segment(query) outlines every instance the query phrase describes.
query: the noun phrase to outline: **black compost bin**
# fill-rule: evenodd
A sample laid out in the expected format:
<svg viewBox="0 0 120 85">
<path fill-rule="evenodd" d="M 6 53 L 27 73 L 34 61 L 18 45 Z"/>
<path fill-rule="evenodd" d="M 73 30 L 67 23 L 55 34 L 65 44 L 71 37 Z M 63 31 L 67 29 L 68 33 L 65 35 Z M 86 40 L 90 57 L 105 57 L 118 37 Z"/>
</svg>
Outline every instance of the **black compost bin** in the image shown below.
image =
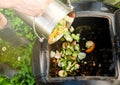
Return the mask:
<svg viewBox="0 0 120 85">
<path fill-rule="evenodd" d="M 80 33 L 80 48 L 84 48 L 85 48 L 84 45 L 87 40 L 91 40 L 95 42 L 95 46 L 96 46 L 93 52 L 92 53 L 88 53 L 86 58 L 84 59 L 79 63 L 80 65 L 79 71 L 77 71 L 75 75 L 69 75 L 66 77 L 60 77 L 56 74 L 58 69 L 59 69 L 56 64 L 51 61 L 50 56 L 50 49 L 51 47 L 56 49 L 62 47 L 58 44 L 59 42 L 59 41 L 54 44 L 50 45 L 48 45 L 46 38 L 43 42 L 39 42 L 39 40 L 37 39 L 33 50 L 32 63 L 33 72 L 36 82 L 45 82 L 43 83 L 50 82 L 59 82 L 67 80 L 112 80 L 117 80 L 119 75 L 119 57 L 120 49 L 119 51 L 120 45 L 120 12 L 116 7 L 109 5 L 105 3 L 100 2 L 96 2 L 92 1 L 93 2 L 85 2 L 75 3 L 71 4 L 73 5 L 76 12 L 76 17 L 72 25 L 75 29 L 75 33 Z M 82 50 L 84 51 L 84 49 L 79 49 Z"/>
</svg>

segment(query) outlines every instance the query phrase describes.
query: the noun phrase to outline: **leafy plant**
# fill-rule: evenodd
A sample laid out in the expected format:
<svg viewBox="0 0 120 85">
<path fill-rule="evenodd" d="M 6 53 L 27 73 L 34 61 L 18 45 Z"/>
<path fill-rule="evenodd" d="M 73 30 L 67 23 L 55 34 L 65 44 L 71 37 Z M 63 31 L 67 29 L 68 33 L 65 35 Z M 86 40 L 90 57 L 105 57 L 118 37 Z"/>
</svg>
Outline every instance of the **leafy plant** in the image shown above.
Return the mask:
<svg viewBox="0 0 120 85">
<path fill-rule="evenodd" d="M 33 45 L 36 38 L 35 34 L 34 33 L 32 28 L 25 23 L 18 17 L 16 15 L 13 10 L 4 9 L 0 9 L 1 13 L 3 13 L 7 18 L 9 22 L 12 26 L 13 27 L 12 29 L 16 31 L 17 35 L 21 37 L 25 37 L 29 39 L 31 42 L 26 48 L 20 47 L 14 47 L 10 45 L 10 44 L 6 42 L 1 39 L 0 40 L 0 62 L 7 64 L 13 68 L 18 70 L 18 74 L 16 75 L 11 79 L 7 77 L 1 76 L 0 77 L 0 85 L 34 85 L 35 83 L 34 78 L 32 72 L 31 60 L 32 52 Z"/>
<path fill-rule="evenodd" d="M 23 66 L 23 68 L 19 71 L 20 72 L 11 79 L 3 76 L 0 76 L 0 85 L 35 85 L 35 83 L 32 73 L 31 69 L 28 68 L 31 66 L 26 67 L 28 66 Z"/>
</svg>

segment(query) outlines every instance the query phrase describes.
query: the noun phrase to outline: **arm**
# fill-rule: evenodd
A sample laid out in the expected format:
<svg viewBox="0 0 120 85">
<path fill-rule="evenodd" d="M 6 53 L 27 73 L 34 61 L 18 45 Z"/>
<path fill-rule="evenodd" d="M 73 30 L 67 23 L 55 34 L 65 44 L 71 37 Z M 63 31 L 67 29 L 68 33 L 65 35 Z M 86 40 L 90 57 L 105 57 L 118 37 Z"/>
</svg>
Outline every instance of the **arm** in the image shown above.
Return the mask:
<svg viewBox="0 0 120 85">
<path fill-rule="evenodd" d="M 42 15 L 42 14 L 47 7 L 53 0 L 0 0 L 0 8 L 9 8 L 22 13 L 28 15 L 33 16 L 37 16 Z"/>
<path fill-rule="evenodd" d="M 13 4 L 12 0 L 0 0 L 0 8 L 11 8 L 11 7 Z"/>
</svg>

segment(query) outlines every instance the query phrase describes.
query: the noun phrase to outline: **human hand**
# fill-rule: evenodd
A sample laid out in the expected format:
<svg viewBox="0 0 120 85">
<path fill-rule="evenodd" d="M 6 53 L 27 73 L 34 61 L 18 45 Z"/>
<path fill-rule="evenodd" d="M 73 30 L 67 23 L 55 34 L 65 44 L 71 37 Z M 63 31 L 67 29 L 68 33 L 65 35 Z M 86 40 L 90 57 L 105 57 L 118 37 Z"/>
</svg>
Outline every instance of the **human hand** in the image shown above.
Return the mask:
<svg viewBox="0 0 120 85">
<path fill-rule="evenodd" d="M 0 15 L 0 30 L 4 28 L 7 24 L 7 20 L 3 14 L 1 12 Z"/>
<path fill-rule="evenodd" d="M 21 13 L 32 16 L 37 16 L 42 15 L 46 8 L 53 0 L 0 0 L 0 8 L 10 8 Z"/>
<path fill-rule="evenodd" d="M 11 6 L 12 9 L 21 13 L 32 16 L 38 16 L 42 15 L 45 10 L 47 7 L 53 0 L 15 0 L 11 1 L 14 2 L 13 6 Z"/>
</svg>

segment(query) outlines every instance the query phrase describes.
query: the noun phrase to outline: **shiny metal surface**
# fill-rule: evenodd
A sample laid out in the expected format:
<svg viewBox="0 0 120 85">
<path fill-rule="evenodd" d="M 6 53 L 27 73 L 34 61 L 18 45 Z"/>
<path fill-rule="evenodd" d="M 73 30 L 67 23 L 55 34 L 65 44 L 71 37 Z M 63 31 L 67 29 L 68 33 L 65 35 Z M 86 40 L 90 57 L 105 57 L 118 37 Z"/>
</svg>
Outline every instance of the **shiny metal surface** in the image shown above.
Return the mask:
<svg viewBox="0 0 120 85">
<path fill-rule="evenodd" d="M 59 0 L 54 0 L 54 2 L 50 4 L 42 16 L 36 17 L 35 18 L 30 16 L 27 16 L 18 12 L 15 13 L 24 21 L 31 26 L 33 26 L 33 21 L 35 22 L 35 26 L 37 33 L 45 37 L 46 38 L 48 38 L 49 34 L 50 35 L 54 28 L 61 19 L 65 17 L 65 16 L 71 12 L 72 12 L 72 9 L 68 6 L 67 6 L 64 4 Z"/>
</svg>

